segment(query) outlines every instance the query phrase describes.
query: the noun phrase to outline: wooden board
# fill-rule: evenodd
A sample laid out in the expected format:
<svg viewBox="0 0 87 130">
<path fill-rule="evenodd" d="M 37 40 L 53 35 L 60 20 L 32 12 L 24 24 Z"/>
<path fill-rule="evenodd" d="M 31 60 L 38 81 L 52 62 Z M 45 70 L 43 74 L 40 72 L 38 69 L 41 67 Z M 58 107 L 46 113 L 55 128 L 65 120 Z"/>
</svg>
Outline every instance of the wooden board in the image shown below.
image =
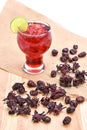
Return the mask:
<svg viewBox="0 0 87 130">
<path fill-rule="evenodd" d="M 87 115 L 86 117 L 87 109 L 87 102 L 84 103 L 78 106 L 78 107 L 74 114 L 70 115 L 72 116 L 72 120 L 71 124 L 65 127 L 62 125 L 62 121 L 66 114 L 65 109 L 59 116 L 55 116 L 51 115 L 52 117 L 52 122 L 49 124 L 40 123 L 38 124 L 33 124 L 31 120 L 31 116 L 26 117 L 16 116 L 9 116 L 7 110 L 6 106 L 3 104 L 2 100 L 6 97 L 7 93 L 11 90 L 11 86 L 16 82 L 21 82 L 29 80 L 27 79 L 32 79 L 35 81 L 40 80 L 44 80 L 45 82 L 52 83 L 57 83 L 58 87 L 59 85 L 58 81 L 59 77 L 58 75 L 56 78 L 50 78 L 50 73 L 52 69 L 55 69 L 56 64 L 60 64 L 59 57 L 60 57 L 62 48 L 65 47 L 72 48 L 73 44 L 78 44 L 79 46 L 78 53 L 82 51 L 82 50 L 87 51 L 87 39 L 72 33 L 62 27 L 58 24 L 54 22 L 46 17 L 36 12 L 29 8 L 28 8 L 14 0 L 8 0 L 0 16 L 0 22 L 4 24 L 0 24 L 0 69 L 0 117 L 0 130 L 45 130 L 43 129 L 52 130 L 56 129 L 69 130 L 87 130 Z M 41 74 L 35 75 L 31 75 L 27 74 L 22 70 L 22 66 L 25 60 L 25 56 L 24 55 L 19 49 L 17 45 L 16 38 L 16 34 L 13 34 L 10 29 L 10 20 L 16 16 L 21 16 L 25 17 L 30 20 L 41 20 L 47 22 L 51 25 L 52 31 L 52 43 L 51 47 L 48 52 L 44 55 L 44 62 L 46 66 L 45 72 Z M 87 99 L 87 83 L 85 83 L 77 88 L 73 87 L 69 88 L 66 88 L 66 91 L 71 94 L 77 94 L 85 96 Z M 87 57 L 80 59 L 79 62 L 81 66 L 80 70 L 87 70 Z M 51 50 L 54 48 L 58 49 L 59 53 L 57 57 L 55 57 L 55 58 L 51 56 Z M 40 111 L 42 111 L 43 107 L 40 107 Z"/>
<path fill-rule="evenodd" d="M 2 99 L 4 99 L 7 95 L 8 92 L 11 91 L 11 86 L 16 82 L 25 82 L 23 81 L 27 82 L 27 79 L 23 78 L 20 77 L 14 74 L 6 72 L 7 71 L 0 70 L 0 130 L 44 130 L 44 129 L 48 130 L 52 130 L 56 129 L 55 130 L 59 129 L 60 130 L 60 129 L 65 130 L 87 130 L 87 103 L 86 101 L 80 105 L 79 104 L 76 110 L 73 114 L 70 115 L 72 119 L 72 122 L 67 126 L 63 126 L 62 122 L 63 118 L 67 115 L 65 110 L 64 110 L 57 116 L 53 116 L 55 115 L 50 114 L 51 119 L 52 117 L 51 123 L 46 124 L 41 122 L 39 123 L 33 123 L 32 120 L 31 120 L 34 109 L 32 110 L 31 115 L 27 116 L 28 117 L 24 116 L 18 116 L 14 115 L 12 116 L 8 114 L 8 110 L 6 106 L 5 104 L 4 106 Z M 41 105 L 39 109 L 39 112 L 42 112 L 44 109 Z M 61 102 L 61 99 L 58 101 Z M 25 88 L 28 90 L 26 86 Z"/>
</svg>

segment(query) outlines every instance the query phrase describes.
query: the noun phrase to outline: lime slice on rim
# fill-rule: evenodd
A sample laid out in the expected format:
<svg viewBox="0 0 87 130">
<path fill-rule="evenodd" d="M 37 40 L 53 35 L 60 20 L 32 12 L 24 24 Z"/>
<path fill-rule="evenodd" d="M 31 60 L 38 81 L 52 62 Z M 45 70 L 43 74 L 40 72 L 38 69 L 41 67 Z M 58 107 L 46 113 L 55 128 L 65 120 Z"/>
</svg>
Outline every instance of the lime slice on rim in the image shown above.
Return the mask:
<svg viewBox="0 0 87 130">
<path fill-rule="evenodd" d="M 11 27 L 12 32 L 16 33 L 22 31 L 26 31 L 28 26 L 28 23 L 26 19 L 22 17 L 16 17 L 11 21 L 10 25 L 10 29 Z"/>
</svg>

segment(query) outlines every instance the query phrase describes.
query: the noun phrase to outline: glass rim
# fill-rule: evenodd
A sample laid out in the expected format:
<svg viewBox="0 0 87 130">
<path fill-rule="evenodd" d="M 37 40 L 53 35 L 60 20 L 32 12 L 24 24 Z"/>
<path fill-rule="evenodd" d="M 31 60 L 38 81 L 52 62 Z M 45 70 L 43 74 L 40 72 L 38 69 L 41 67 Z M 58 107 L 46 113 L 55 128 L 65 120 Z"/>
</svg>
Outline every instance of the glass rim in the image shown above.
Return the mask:
<svg viewBox="0 0 87 130">
<path fill-rule="evenodd" d="M 25 36 L 30 37 L 36 37 L 41 36 L 41 37 L 45 35 L 46 35 L 47 32 L 51 32 L 51 28 L 50 24 L 47 23 L 42 21 L 37 21 L 31 20 L 33 21 L 28 21 L 28 25 L 30 23 L 40 23 L 47 26 L 48 27 L 48 31 L 41 34 L 37 34 L 31 35 L 33 34 L 28 34 L 24 32 L 19 29 L 19 32 L 17 32 Z"/>
</svg>

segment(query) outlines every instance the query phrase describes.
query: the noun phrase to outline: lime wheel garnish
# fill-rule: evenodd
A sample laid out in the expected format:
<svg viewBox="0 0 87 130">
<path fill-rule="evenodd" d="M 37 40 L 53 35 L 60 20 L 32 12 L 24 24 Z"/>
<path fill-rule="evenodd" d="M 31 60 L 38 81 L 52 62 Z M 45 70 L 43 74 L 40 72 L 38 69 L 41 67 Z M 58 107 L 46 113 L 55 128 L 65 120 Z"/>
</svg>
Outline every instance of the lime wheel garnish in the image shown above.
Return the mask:
<svg viewBox="0 0 87 130">
<path fill-rule="evenodd" d="M 16 33 L 22 31 L 23 32 L 27 30 L 28 24 L 27 19 L 26 19 L 22 17 L 16 17 L 11 21 L 10 25 L 10 29 L 11 27 L 12 32 Z"/>
</svg>

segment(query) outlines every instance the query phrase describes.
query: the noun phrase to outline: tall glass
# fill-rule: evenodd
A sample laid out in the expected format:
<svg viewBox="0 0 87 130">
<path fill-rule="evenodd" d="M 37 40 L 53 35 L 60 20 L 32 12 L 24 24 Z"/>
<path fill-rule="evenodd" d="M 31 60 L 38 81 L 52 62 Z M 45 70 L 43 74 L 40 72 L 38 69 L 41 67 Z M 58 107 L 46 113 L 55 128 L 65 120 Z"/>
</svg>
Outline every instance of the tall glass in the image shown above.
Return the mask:
<svg viewBox="0 0 87 130">
<path fill-rule="evenodd" d="M 45 66 L 43 62 L 43 55 L 50 47 L 52 39 L 51 32 L 51 28 L 49 24 L 39 21 L 30 21 L 29 23 L 28 21 L 28 26 L 27 31 L 23 32 L 21 32 L 21 31 L 17 33 L 17 41 L 20 49 L 25 53 L 26 57 L 26 61 L 23 67 L 24 71 L 28 73 L 35 74 L 43 72 L 45 68 Z"/>
</svg>

